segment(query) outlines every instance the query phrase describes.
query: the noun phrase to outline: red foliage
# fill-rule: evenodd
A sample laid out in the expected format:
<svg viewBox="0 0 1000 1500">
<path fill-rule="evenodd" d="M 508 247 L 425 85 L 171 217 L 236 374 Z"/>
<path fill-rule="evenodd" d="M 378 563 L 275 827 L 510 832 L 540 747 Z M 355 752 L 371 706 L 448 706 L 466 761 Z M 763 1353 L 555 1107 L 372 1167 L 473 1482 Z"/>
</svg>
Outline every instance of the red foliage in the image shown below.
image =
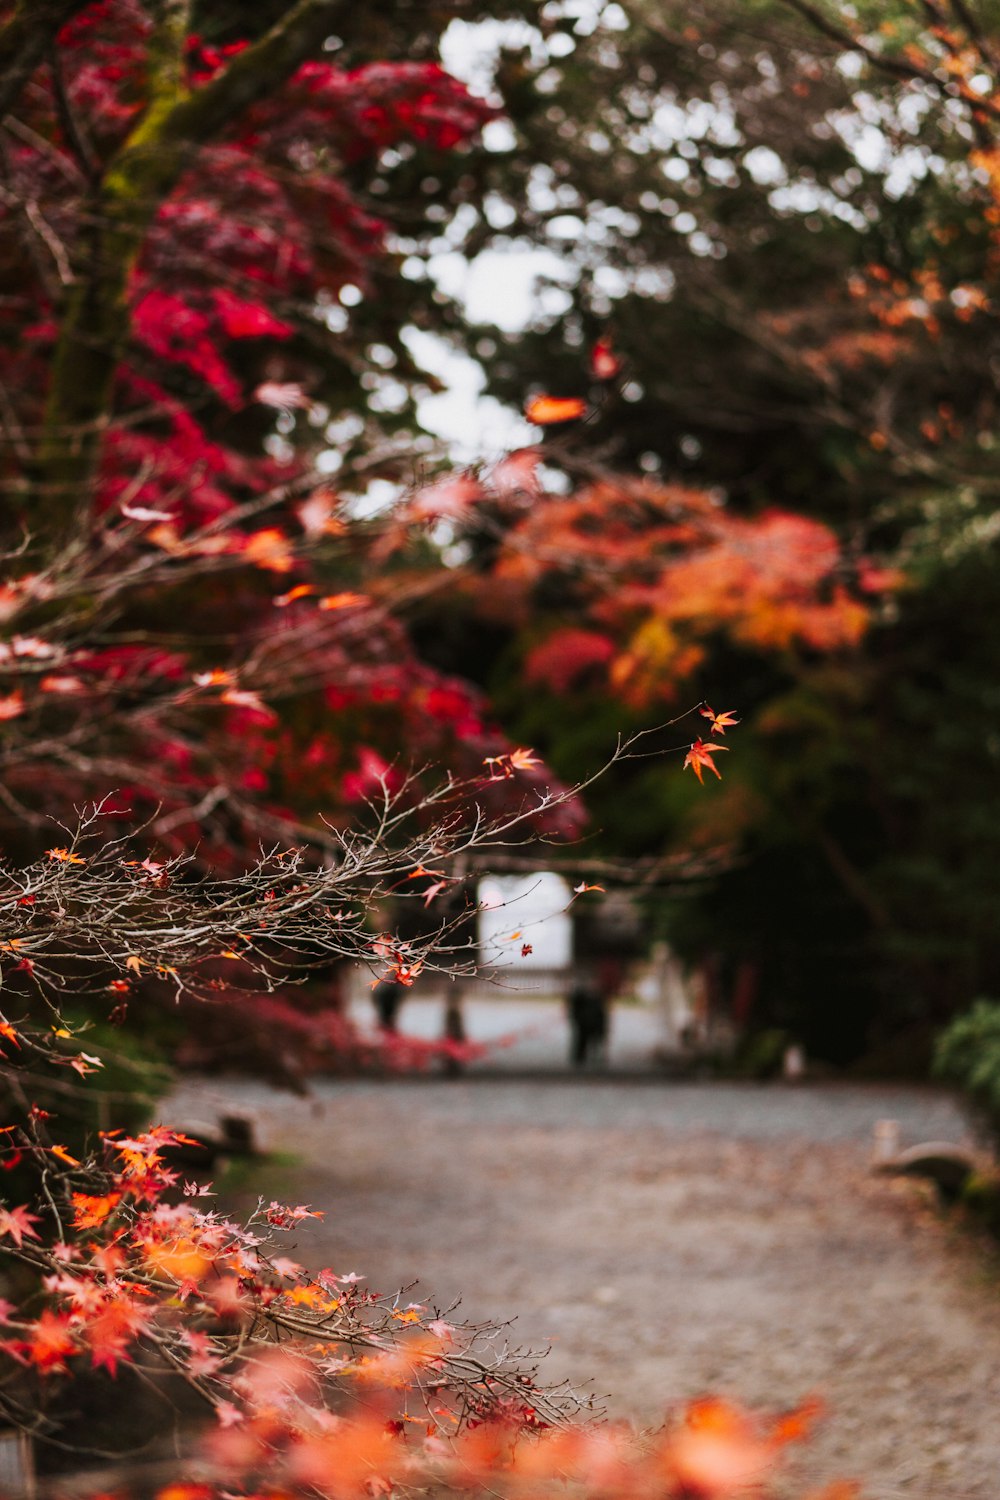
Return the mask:
<svg viewBox="0 0 1000 1500">
<path fill-rule="evenodd" d="M 556 631 L 527 654 L 525 669 L 528 681 L 543 683 L 557 693 L 562 693 L 577 685 L 597 667 L 605 667 L 615 655 L 615 643 L 609 635 L 592 630 L 569 627 Z"/>
<path fill-rule="evenodd" d="M 505 612 L 531 621 L 534 640 L 525 654 L 528 675 L 558 690 L 600 685 L 639 707 L 669 696 L 700 666 L 709 638 L 724 633 L 739 643 L 765 651 L 795 648 L 826 652 L 856 645 L 867 626 L 868 609 L 851 587 L 852 571 L 834 534 L 818 521 L 773 509 L 754 517 L 734 515 L 704 492 L 623 479 L 590 485 L 569 497 L 548 494 L 528 511 L 512 516 L 491 570 Z M 563 578 L 572 621 L 556 617 L 540 642 L 533 604 L 555 578 Z M 490 611 L 494 591 L 483 591 L 483 610 Z"/>
<path fill-rule="evenodd" d="M 43 785 L 46 813 L 64 813 L 115 788 L 115 811 L 160 815 L 159 831 L 173 849 L 199 840 L 207 858 L 238 858 L 268 827 L 297 831 L 319 811 L 334 822 L 412 764 L 452 757 L 469 771 L 503 744 L 476 695 L 415 661 L 405 634 L 380 601 L 353 587 L 359 554 L 348 509 L 327 491 L 310 498 L 305 458 L 273 456 L 263 441 L 278 409 L 305 407 L 325 333 L 322 310 L 348 281 L 365 291 L 386 258 L 392 205 L 376 220 L 346 183 L 342 164 L 370 165 L 388 148 L 408 142 L 430 152 L 449 152 L 470 143 L 494 111 L 433 62 L 376 62 L 347 70 L 322 57 L 311 59 L 189 152 L 184 169 L 149 221 L 127 289 L 129 328 L 102 437 L 93 501 L 100 522 L 77 583 L 114 604 L 93 644 L 80 623 L 49 607 L 41 646 L 48 669 L 41 677 L 30 653 L 8 650 L 0 664 L 0 719 L 18 722 L 7 763 L 11 788 L 31 806 Z M 103 0 L 82 7 L 56 37 L 56 75 L 44 61 L 17 104 L 21 129 L 10 145 L 6 196 L 0 206 L 0 242 L 19 246 L 24 224 L 17 204 L 28 200 L 68 256 L 64 274 L 48 275 L 44 255 L 0 259 L 6 314 L 0 342 L 0 380 L 16 402 L 17 430 L 41 430 L 52 361 L 58 363 L 67 312 L 59 277 L 88 276 L 89 171 L 107 177 L 132 138 L 148 102 L 158 12 L 133 0 Z M 243 40 L 219 48 L 192 34 L 184 52 L 185 85 L 197 96 L 247 51 Z M 5 582 L 3 612 L 13 629 L 59 586 L 27 571 Z M 215 831 L 197 810 L 222 784 L 227 791 Z M 23 454 L 3 446 L 0 482 L 19 482 Z M 71 719 L 87 744 L 70 762 L 59 742 Z M 171 639 L 170 647 L 132 645 L 136 636 Z M 323 548 L 322 579 L 314 573 L 316 548 Z M 114 721 L 114 749 L 105 744 L 104 727 Z"/>
</svg>

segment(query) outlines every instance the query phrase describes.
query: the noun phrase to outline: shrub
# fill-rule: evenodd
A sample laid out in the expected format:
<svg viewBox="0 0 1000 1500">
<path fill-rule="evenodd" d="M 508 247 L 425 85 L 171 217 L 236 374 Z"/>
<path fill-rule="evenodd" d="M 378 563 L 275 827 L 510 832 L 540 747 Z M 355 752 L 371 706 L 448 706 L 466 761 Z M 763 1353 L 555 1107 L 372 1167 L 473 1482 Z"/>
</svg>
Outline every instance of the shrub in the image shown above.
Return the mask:
<svg viewBox="0 0 1000 1500">
<path fill-rule="evenodd" d="M 968 1012 L 956 1018 L 940 1036 L 935 1052 L 933 1068 L 936 1075 L 957 1084 L 966 1096 L 981 1127 L 995 1149 L 1000 1147 L 1000 1002 L 980 997 Z"/>
</svg>

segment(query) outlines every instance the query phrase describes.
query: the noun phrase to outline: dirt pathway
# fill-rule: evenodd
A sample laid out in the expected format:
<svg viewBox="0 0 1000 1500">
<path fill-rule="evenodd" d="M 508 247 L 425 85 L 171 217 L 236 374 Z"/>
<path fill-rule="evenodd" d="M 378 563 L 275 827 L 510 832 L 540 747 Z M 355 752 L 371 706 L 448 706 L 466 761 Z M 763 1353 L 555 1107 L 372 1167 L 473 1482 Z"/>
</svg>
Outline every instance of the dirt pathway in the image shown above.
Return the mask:
<svg viewBox="0 0 1000 1500">
<path fill-rule="evenodd" d="M 905 1141 L 959 1136 L 964 1126 L 947 1099 L 930 1091 L 878 1088 L 794 1088 L 556 1079 L 548 1084 L 511 1079 L 324 1083 L 313 1100 L 294 1100 L 249 1083 L 186 1085 L 171 1114 L 181 1124 L 225 1106 L 254 1113 L 267 1146 L 282 1154 L 248 1178 L 254 1191 L 326 1208 L 327 1218 L 298 1241 L 300 1259 L 362 1273 L 383 1291 L 419 1278 L 421 1298 L 445 1305 L 460 1293 L 469 1318 L 516 1316 L 519 1342 L 552 1344 L 548 1372 L 609 1394 L 609 1410 L 654 1424 L 669 1403 L 711 1389 L 771 1408 L 819 1391 L 832 1412 L 808 1456 L 808 1478 L 858 1475 L 871 1496 L 994 1497 L 1000 1489 L 1000 1296 L 988 1285 L 983 1258 L 922 1206 L 910 1187 L 871 1177 L 867 1159 L 875 1119 L 899 1118 Z"/>
</svg>

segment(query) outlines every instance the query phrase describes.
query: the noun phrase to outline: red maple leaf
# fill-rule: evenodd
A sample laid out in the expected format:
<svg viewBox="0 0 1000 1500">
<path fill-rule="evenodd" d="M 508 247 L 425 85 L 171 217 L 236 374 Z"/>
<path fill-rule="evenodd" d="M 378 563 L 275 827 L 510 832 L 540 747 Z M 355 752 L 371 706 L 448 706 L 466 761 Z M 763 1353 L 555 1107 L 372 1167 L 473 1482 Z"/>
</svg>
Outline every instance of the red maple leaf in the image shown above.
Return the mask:
<svg viewBox="0 0 1000 1500">
<path fill-rule="evenodd" d="M 29 1212 L 21 1205 L 12 1209 L 0 1208 L 0 1238 L 10 1236 L 19 1248 L 22 1244 L 25 1236 L 38 1241 L 39 1236 L 32 1226 L 39 1221 L 39 1216 Z"/>
<path fill-rule="evenodd" d="M 24 1357 L 42 1372 L 64 1368 L 67 1357 L 77 1352 L 77 1345 L 71 1333 L 69 1315 L 45 1310 L 30 1330 L 30 1337 L 7 1346 Z"/>
<path fill-rule="evenodd" d="M 87 1323 L 86 1336 L 90 1349 L 93 1368 L 106 1368 L 113 1377 L 117 1373 L 118 1361 L 127 1359 L 126 1349 L 149 1324 L 135 1303 L 120 1295 L 106 1303 L 98 1314 Z"/>
<path fill-rule="evenodd" d="M 399 965 L 395 968 L 390 977 L 405 987 L 412 987 L 423 966 L 423 962 L 419 960 L 410 965 Z"/>
<path fill-rule="evenodd" d="M 590 356 L 590 372 L 596 380 L 606 381 L 614 379 L 620 372 L 622 368 L 622 361 L 619 356 L 615 354 L 609 340 L 605 339 L 600 339 L 593 345 Z"/>
<path fill-rule="evenodd" d="M 725 751 L 727 747 L 705 742 L 699 738 L 691 745 L 684 762 L 684 768 L 691 767 L 700 783 L 703 783 L 703 772 L 705 768 L 711 770 L 717 778 L 721 780 L 721 774 L 711 757 L 719 751 Z"/>
</svg>

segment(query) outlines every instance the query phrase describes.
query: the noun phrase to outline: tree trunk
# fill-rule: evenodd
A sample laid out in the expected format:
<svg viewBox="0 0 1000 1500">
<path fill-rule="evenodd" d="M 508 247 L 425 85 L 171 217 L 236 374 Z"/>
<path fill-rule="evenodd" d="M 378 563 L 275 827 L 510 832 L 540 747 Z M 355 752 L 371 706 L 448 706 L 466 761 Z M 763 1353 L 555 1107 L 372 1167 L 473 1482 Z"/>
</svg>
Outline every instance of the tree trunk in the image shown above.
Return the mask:
<svg viewBox="0 0 1000 1500">
<path fill-rule="evenodd" d="M 48 551 L 87 529 L 93 488 L 105 435 L 112 417 L 115 373 L 130 334 L 132 282 L 150 224 L 177 182 L 195 148 L 213 138 L 256 101 L 276 91 L 322 43 L 343 0 L 299 0 L 264 37 L 233 59 L 226 70 L 194 93 L 188 91 L 183 76 L 189 0 L 162 0 L 157 36 L 151 50 L 150 98 L 145 112 L 116 156 L 108 163 L 85 211 L 92 226 L 87 252 L 65 312 L 56 349 L 35 470 L 30 525 Z"/>
</svg>

